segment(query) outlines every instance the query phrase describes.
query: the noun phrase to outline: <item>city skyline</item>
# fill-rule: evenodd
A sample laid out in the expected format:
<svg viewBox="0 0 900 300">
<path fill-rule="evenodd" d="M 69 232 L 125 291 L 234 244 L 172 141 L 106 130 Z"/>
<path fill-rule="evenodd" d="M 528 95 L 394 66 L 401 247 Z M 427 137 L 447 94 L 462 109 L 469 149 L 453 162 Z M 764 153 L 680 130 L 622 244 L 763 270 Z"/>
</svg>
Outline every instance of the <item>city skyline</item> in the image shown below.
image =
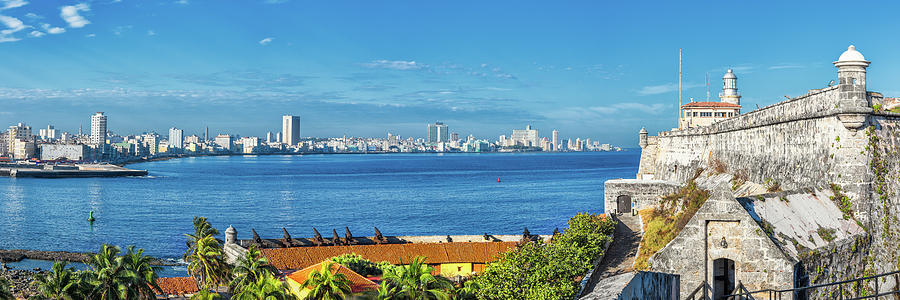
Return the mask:
<svg viewBox="0 0 900 300">
<path fill-rule="evenodd" d="M 144 3 L 126 0 L 71 2 L 10 1 L 0 12 L 0 53 L 13 58 L 0 72 L 0 99 L 9 105 L 0 111 L 0 123 L 51 124 L 68 132 L 87 124 L 80 116 L 100 110 L 121 117 L 113 129 L 120 132 L 158 131 L 175 126 L 191 132 L 208 126 L 219 132 L 238 132 L 261 136 L 280 127 L 270 116 L 291 112 L 304 117 L 306 136 L 379 136 L 388 131 L 407 136 L 420 134 L 422 124 L 440 120 L 454 125 L 455 131 L 493 137 L 526 124 L 636 147 L 635 133 L 644 125 L 652 133 L 677 127 L 676 73 L 678 49 L 684 48 L 684 100 L 705 98 L 705 74 L 715 82 L 731 67 L 740 78 L 745 112 L 805 93 L 796 86 L 825 86 L 833 75 L 829 64 L 839 53 L 833 51 L 854 44 L 879 62 L 871 67 L 872 87 L 896 95 L 890 84 L 900 79 L 890 71 L 900 66 L 900 59 L 890 54 L 898 42 L 880 37 L 892 35 L 895 22 L 889 8 L 872 11 L 870 21 L 834 27 L 827 17 L 840 2 L 826 2 L 811 6 L 800 3 L 649 3 L 659 9 L 642 10 L 644 4 L 576 2 L 564 5 L 541 3 L 479 3 L 474 11 L 464 3 L 301 3 L 294 1 L 258 1 L 245 4 L 193 1 Z M 231 24 L 235 15 L 245 15 L 259 22 L 237 26 Z"/>
</svg>

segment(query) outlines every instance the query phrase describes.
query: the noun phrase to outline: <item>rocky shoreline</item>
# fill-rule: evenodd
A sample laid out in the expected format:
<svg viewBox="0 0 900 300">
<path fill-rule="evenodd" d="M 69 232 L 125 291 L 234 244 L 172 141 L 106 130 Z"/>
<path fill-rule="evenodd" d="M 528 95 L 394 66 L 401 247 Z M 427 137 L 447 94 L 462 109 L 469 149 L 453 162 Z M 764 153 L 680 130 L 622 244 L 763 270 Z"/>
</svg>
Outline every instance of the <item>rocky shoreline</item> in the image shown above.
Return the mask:
<svg viewBox="0 0 900 300">
<path fill-rule="evenodd" d="M 36 250 L 14 249 L 8 250 L 0 249 L 0 263 L 14 262 L 18 262 L 24 259 L 29 259 L 53 261 L 57 260 L 71 262 L 77 262 L 82 263 L 87 262 L 94 253 L 84 253 L 60 251 L 46 251 Z M 164 260 L 154 258 L 151 262 L 151 264 L 159 266 L 175 266 L 180 264 L 174 261 Z"/>
<path fill-rule="evenodd" d="M 35 276 L 39 275 L 43 276 L 49 272 L 45 271 L 13 270 L 12 269 L 8 270 L 5 267 L 0 270 L 0 277 L 6 278 L 10 285 L 10 291 L 14 296 L 18 296 L 24 298 L 28 296 L 37 294 L 37 288 L 33 283 L 35 280 Z"/>
</svg>

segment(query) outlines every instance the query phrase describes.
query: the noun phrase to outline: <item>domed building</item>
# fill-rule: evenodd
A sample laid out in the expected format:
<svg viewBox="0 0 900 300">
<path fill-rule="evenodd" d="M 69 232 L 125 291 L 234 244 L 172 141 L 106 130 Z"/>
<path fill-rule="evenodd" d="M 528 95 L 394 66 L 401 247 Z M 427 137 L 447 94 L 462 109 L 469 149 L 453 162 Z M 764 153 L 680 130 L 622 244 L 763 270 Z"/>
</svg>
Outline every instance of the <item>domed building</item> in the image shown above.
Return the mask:
<svg viewBox="0 0 900 300">
<path fill-rule="evenodd" d="M 692 101 L 681 106 L 682 113 L 680 114 L 679 125 L 678 129 L 684 129 L 710 125 L 716 122 L 739 115 L 741 110 L 740 101 L 741 96 L 738 92 L 736 83 L 737 78 L 732 69 L 728 69 L 726 73 L 723 77 L 723 89 L 720 95 L 720 102 L 696 102 Z"/>
</svg>

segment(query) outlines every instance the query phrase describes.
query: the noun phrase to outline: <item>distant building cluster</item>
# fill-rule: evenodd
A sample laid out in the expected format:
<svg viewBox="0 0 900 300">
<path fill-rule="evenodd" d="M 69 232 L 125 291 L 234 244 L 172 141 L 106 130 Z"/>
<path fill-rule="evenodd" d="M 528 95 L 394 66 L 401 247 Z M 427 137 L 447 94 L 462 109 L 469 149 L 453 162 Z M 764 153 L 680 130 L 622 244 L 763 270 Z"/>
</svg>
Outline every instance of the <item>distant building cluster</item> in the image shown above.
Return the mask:
<svg viewBox="0 0 900 300">
<path fill-rule="evenodd" d="M 210 136 L 208 127 L 204 129 L 202 135 L 186 135 L 183 129 L 172 127 L 165 136 L 152 132 L 129 135 L 120 135 L 108 130 L 108 116 L 103 112 L 97 112 L 90 116 L 90 130 L 86 135 L 80 128 L 77 134 L 62 132 L 50 125 L 34 134 L 31 127 L 21 123 L 11 126 L 0 134 L 0 161 L 97 162 L 119 163 L 136 160 L 144 160 L 158 157 L 188 155 L 235 154 L 316 153 L 376 153 L 399 152 L 476 152 L 563 151 L 620 151 L 620 148 L 587 139 L 578 138 L 560 139 L 558 130 L 552 130 L 552 137 L 541 137 L 538 131 L 529 125 L 522 129 L 515 129 L 509 137 L 501 135 L 498 140 L 479 139 L 472 135 L 461 138 L 459 133 L 450 131 L 449 126 L 440 121 L 428 125 L 426 138 L 403 137 L 388 133 L 386 138 L 343 137 L 337 138 L 325 138 L 301 137 L 300 116 L 283 115 L 281 132 L 267 132 L 266 137 L 246 136 L 224 133 Z"/>
</svg>

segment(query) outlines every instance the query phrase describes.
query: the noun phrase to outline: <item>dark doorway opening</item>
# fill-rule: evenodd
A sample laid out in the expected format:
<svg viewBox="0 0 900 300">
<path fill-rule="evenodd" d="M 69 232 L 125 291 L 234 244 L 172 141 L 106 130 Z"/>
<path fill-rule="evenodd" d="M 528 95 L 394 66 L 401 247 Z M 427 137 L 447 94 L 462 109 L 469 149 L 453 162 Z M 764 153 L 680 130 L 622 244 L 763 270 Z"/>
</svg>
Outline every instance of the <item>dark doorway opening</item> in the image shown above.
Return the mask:
<svg viewBox="0 0 900 300">
<path fill-rule="evenodd" d="M 617 212 L 620 214 L 631 214 L 632 203 L 631 202 L 631 197 L 627 195 L 621 195 L 617 197 Z"/>
<path fill-rule="evenodd" d="M 724 295 L 729 295 L 734 292 L 735 284 L 735 264 L 733 260 L 723 258 L 717 259 L 713 261 L 713 299 L 717 300 L 721 299 L 725 299 Z"/>
</svg>

